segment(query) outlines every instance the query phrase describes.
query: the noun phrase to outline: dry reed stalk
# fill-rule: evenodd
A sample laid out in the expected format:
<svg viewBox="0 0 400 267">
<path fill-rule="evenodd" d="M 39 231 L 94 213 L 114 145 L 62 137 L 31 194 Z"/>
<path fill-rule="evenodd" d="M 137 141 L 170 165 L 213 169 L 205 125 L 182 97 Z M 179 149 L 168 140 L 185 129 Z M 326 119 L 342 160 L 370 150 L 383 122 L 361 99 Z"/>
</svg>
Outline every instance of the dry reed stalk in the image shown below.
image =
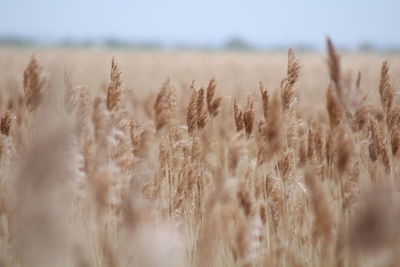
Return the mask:
<svg viewBox="0 0 400 267">
<path fill-rule="evenodd" d="M 333 87 L 336 92 L 339 99 L 341 100 L 343 97 L 341 79 L 340 58 L 330 38 L 327 38 L 328 61 L 329 72 L 331 80 Z"/>
<path fill-rule="evenodd" d="M 260 123 L 258 129 L 260 135 L 263 142 L 263 145 L 260 146 L 258 153 L 260 158 L 259 163 L 263 163 L 267 159 L 271 158 L 271 156 L 279 152 L 283 145 L 284 132 L 283 121 L 283 114 L 281 109 L 281 105 L 278 92 L 277 91 L 274 95 L 270 104 L 270 111 L 268 117 L 268 121 Z"/>
<path fill-rule="evenodd" d="M 373 159 L 373 154 L 371 154 L 371 151 L 375 151 L 377 155 L 381 156 L 382 162 L 385 168 L 387 174 L 388 173 L 389 173 L 391 168 L 390 167 L 390 160 L 388 150 L 387 148 L 385 139 L 381 131 L 377 121 L 371 118 L 370 123 L 370 128 L 371 138 L 373 149 L 370 149 L 370 155 Z"/>
<path fill-rule="evenodd" d="M 113 181 L 112 180 L 112 172 L 111 168 L 107 166 L 103 166 L 101 169 L 97 170 L 95 175 L 92 177 L 91 181 L 94 191 L 94 201 L 96 205 L 97 209 L 98 216 L 104 215 L 108 210 L 110 202 L 110 192 Z"/>
<path fill-rule="evenodd" d="M 64 96 L 64 105 L 67 112 L 68 113 L 72 113 L 77 108 L 79 95 L 79 89 L 78 87 L 74 85 L 74 83 L 71 72 L 67 71 L 64 74 L 65 95 Z"/>
<path fill-rule="evenodd" d="M 361 88 L 361 82 L 362 76 L 360 70 L 357 74 L 356 83 L 356 88 Z"/>
<path fill-rule="evenodd" d="M 248 139 L 251 135 L 253 127 L 254 121 L 254 100 L 249 96 L 248 95 L 247 102 L 245 109 L 243 113 L 243 122 L 247 138 L 248 136 Z"/>
<path fill-rule="evenodd" d="M 253 203 L 249 190 L 247 190 L 245 185 L 243 184 L 241 184 L 237 193 L 238 203 L 239 201 L 239 207 L 241 207 L 246 217 L 250 217 L 253 213 Z"/>
<path fill-rule="evenodd" d="M 175 89 L 171 85 L 170 79 L 167 79 L 161 88 L 158 93 L 153 107 L 155 112 L 155 122 L 157 131 L 161 130 L 164 126 L 170 124 L 174 117 L 176 106 L 176 93 Z"/>
<path fill-rule="evenodd" d="M 381 74 L 379 84 L 379 94 L 380 92 L 382 106 L 387 115 L 391 109 L 392 106 L 395 93 L 390 81 L 389 66 L 388 62 L 384 61 L 382 64 L 381 70 Z"/>
<path fill-rule="evenodd" d="M 200 88 L 197 93 L 196 106 L 197 127 L 199 130 L 204 128 L 208 119 L 207 114 L 204 107 L 205 103 L 205 92 L 204 88 Z"/>
<path fill-rule="evenodd" d="M 260 204 L 259 207 L 259 213 L 260 219 L 262 223 L 262 225 L 266 225 L 267 221 L 267 208 L 266 204 Z"/>
<path fill-rule="evenodd" d="M 282 189 L 280 184 L 278 180 L 273 176 L 269 174 L 267 174 L 265 178 L 266 192 L 269 206 L 270 216 L 270 221 L 273 223 L 271 224 L 273 232 L 276 234 L 281 223 L 282 218 L 283 214 L 283 204 Z"/>
<path fill-rule="evenodd" d="M 4 112 L 2 116 L 1 115 L 0 130 L 1 134 L 8 136 L 10 132 L 10 129 L 12 124 L 12 120 L 13 112 L 10 110 L 6 110 L 8 111 Z"/>
<path fill-rule="evenodd" d="M 275 94 L 271 103 L 271 110 L 268 123 L 268 128 L 266 137 L 269 142 L 273 142 L 275 139 L 279 139 L 279 135 L 281 131 L 282 123 L 282 116 L 279 99 L 278 94 Z"/>
<path fill-rule="evenodd" d="M 137 123 L 133 120 L 131 120 L 130 123 L 130 138 L 132 149 L 132 153 L 134 157 L 138 157 L 139 155 L 140 146 L 141 142 L 141 132 L 139 131 Z"/>
<path fill-rule="evenodd" d="M 217 83 L 215 78 L 212 78 L 209 83 L 207 87 L 206 99 L 207 107 L 209 113 L 211 117 L 213 117 L 217 116 L 220 109 L 221 109 L 222 103 L 222 97 L 218 97 L 214 99 Z"/>
<path fill-rule="evenodd" d="M 365 97 L 361 102 L 362 104 L 358 106 L 354 115 L 355 122 L 353 129 L 358 130 L 359 130 L 363 129 L 366 124 L 367 126 L 368 120 L 368 119 L 371 115 L 370 114 L 371 112 L 369 104 L 367 104 L 367 98 Z"/>
<path fill-rule="evenodd" d="M 352 97 L 351 97 L 353 101 L 352 105 L 354 106 L 353 118 L 353 122 L 352 129 L 357 131 L 361 130 L 366 124 L 367 126 L 369 116 L 371 116 L 371 106 L 369 102 L 367 93 L 361 88 L 361 72 L 358 72 L 358 74 L 355 85 L 355 89 Z"/>
<path fill-rule="evenodd" d="M 295 99 L 295 90 L 294 86 L 297 81 L 299 77 L 300 71 L 300 66 L 299 61 L 295 55 L 293 49 L 289 49 L 288 54 L 288 60 L 287 77 L 284 78 L 281 83 L 281 100 L 283 108 L 284 112 L 285 111 L 289 110 L 293 103 Z"/>
<path fill-rule="evenodd" d="M 243 112 L 239 107 L 237 104 L 236 100 L 235 99 L 233 106 L 234 115 L 234 119 L 236 127 L 236 131 L 238 132 L 242 130 L 244 127 L 243 116 Z"/>
<path fill-rule="evenodd" d="M 261 96 L 262 101 L 263 113 L 265 122 L 266 121 L 268 121 L 269 111 L 269 93 L 267 89 L 267 88 L 263 87 L 265 86 L 260 82 L 259 88 Z"/>
<path fill-rule="evenodd" d="M 116 58 L 112 58 L 111 66 L 110 81 L 109 85 L 107 89 L 107 96 L 106 100 L 107 108 L 110 111 L 114 111 L 118 109 L 122 104 L 123 96 L 122 81 L 121 76 L 121 72 L 115 59 Z"/>
<path fill-rule="evenodd" d="M 400 146 L 400 127 L 398 126 L 396 126 L 392 128 L 391 131 L 390 136 L 391 134 L 391 146 L 393 155 L 396 155 L 399 150 Z"/>
<path fill-rule="evenodd" d="M 101 144 L 100 148 L 101 146 L 102 148 L 105 143 L 105 139 L 109 132 L 111 128 L 110 117 L 110 115 L 106 107 L 106 103 L 104 98 L 99 96 L 94 99 L 93 105 L 93 109 L 91 118 L 94 128 L 94 135 L 96 142 Z"/>
<path fill-rule="evenodd" d="M 252 266 L 250 258 L 251 242 L 251 240 L 249 234 L 250 231 L 248 223 L 241 219 L 238 223 L 235 236 L 234 257 L 235 261 L 240 265 L 238 266 L 248 267 Z"/>
<path fill-rule="evenodd" d="M 86 126 L 89 119 L 90 118 L 91 106 L 88 89 L 86 87 L 82 86 L 83 87 L 79 87 L 76 89 L 80 91 L 79 92 L 77 107 L 77 112 L 79 127 L 81 130 Z"/>
<path fill-rule="evenodd" d="M 388 130 L 390 131 L 400 123 L 400 105 L 399 103 L 395 103 L 397 104 L 393 105 L 389 112 L 387 114 L 386 121 Z"/>
<path fill-rule="evenodd" d="M 344 210 L 349 210 L 351 211 L 359 199 L 360 189 L 359 191 L 360 183 L 360 174 L 361 172 L 359 164 L 360 165 L 358 161 L 357 161 L 353 164 L 352 169 L 349 173 L 348 177 L 345 178 L 347 179 L 343 179 L 344 181 L 342 187 L 342 193 L 341 191 L 343 201 L 342 206 Z"/>
<path fill-rule="evenodd" d="M 349 134 L 344 127 L 341 127 L 336 137 L 336 155 L 337 157 L 336 164 L 340 174 L 344 174 L 348 169 L 349 165 L 351 165 L 352 156 L 354 147 L 352 142 L 349 136 Z"/>
<path fill-rule="evenodd" d="M 188 106 L 186 110 L 186 122 L 189 133 L 192 137 L 196 130 L 204 129 L 208 120 L 207 112 L 204 107 L 205 105 L 205 93 L 204 88 L 195 89 L 192 82 L 192 92 Z"/>
<path fill-rule="evenodd" d="M 306 162 L 306 161 L 308 157 L 308 148 L 307 143 L 305 138 L 304 137 L 300 139 L 298 147 L 298 154 L 297 158 L 298 166 L 296 167 L 303 167 Z"/>
<path fill-rule="evenodd" d="M 193 88 L 191 94 L 190 100 L 187 109 L 187 116 L 186 118 L 189 135 L 192 135 L 196 129 L 197 123 L 197 94 L 198 94 L 197 90 Z"/>
<path fill-rule="evenodd" d="M 46 79 L 43 73 L 43 68 L 38 62 L 35 55 L 33 55 L 27 67 L 24 72 L 23 77 L 23 84 L 25 95 L 26 103 L 28 110 L 32 112 L 32 111 L 36 110 L 42 101 L 44 94 L 44 88 L 46 83 Z"/>
<path fill-rule="evenodd" d="M 318 181 L 310 167 L 308 167 L 305 172 L 304 179 L 310 194 L 310 198 L 314 214 L 314 224 L 313 237 L 318 238 L 321 236 L 329 243 L 333 237 L 334 232 L 334 219 L 333 212 L 328 200 L 327 195 L 322 186 L 319 180 Z"/>
<path fill-rule="evenodd" d="M 84 128 L 83 131 L 81 144 L 81 151 L 83 158 L 83 164 L 82 169 L 86 176 L 88 176 L 92 175 L 94 171 L 95 165 L 98 155 L 97 153 L 96 155 L 96 146 L 95 139 L 93 133 L 88 130 L 92 128 Z"/>
<path fill-rule="evenodd" d="M 311 160 L 313 159 L 315 147 L 314 149 L 315 132 L 315 129 L 313 127 L 314 123 L 312 122 L 311 121 L 308 135 L 308 139 L 307 156 L 309 160 Z"/>
<path fill-rule="evenodd" d="M 287 183 L 291 180 L 291 176 L 294 168 L 293 163 L 293 158 L 292 160 L 293 154 L 293 152 L 289 150 L 284 151 L 278 161 L 277 166 L 281 177 L 284 182 Z"/>
<path fill-rule="evenodd" d="M 79 86 L 75 85 L 72 76 L 71 72 L 65 72 L 64 75 L 65 94 L 64 95 L 64 105 L 65 109 L 68 114 L 73 114 L 77 117 L 79 129 L 81 130 L 85 127 L 90 115 L 91 108 L 90 107 L 91 103 L 90 102 L 88 89 L 84 86 Z"/>
<path fill-rule="evenodd" d="M 330 85 L 327 90 L 327 106 L 331 128 L 334 129 L 337 127 L 344 121 L 345 117 L 345 113 L 343 108 L 339 101 L 338 97 L 335 90 Z"/>
<path fill-rule="evenodd" d="M 229 147 L 227 163 L 229 169 L 231 173 L 231 175 L 235 176 L 239 163 L 245 147 L 245 143 L 243 139 L 241 138 L 241 134 L 238 134 L 234 136 L 230 142 L 231 145 Z"/>
</svg>

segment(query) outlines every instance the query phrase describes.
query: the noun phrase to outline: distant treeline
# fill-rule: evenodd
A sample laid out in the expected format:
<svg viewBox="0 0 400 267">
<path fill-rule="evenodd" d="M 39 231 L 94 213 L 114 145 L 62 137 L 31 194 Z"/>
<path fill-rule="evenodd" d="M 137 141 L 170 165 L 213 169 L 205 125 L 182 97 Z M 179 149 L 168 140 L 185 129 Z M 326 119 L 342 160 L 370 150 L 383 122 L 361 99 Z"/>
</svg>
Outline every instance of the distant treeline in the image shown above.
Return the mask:
<svg viewBox="0 0 400 267">
<path fill-rule="evenodd" d="M 124 40 L 115 38 L 95 39 L 80 40 L 68 39 L 57 41 L 41 41 L 27 38 L 11 37 L 0 37 L 0 46 L 27 47 L 53 47 L 76 48 L 91 48 L 95 47 L 115 49 L 126 49 L 149 50 L 161 50 L 165 49 L 182 50 L 229 51 L 274 51 L 272 52 L 286 51 L 290 47 L 286 45 L 278 45 L 260 46 L 254 45 L 241 38 L 236 37 L 228 40 L 223 45 L 202 45 L 184 44 L 166 45 L 160 42 L 137 42 Z M 400 53 L 400 45 L 381 47 L 365 41 L 355 48 L 339 47 L 341 51 L 379 52 Z M 317 52 L 321 50 L 309 44 L 296 44 L 298 45 L 289 46 L 299 52 Z"/>
</svg>

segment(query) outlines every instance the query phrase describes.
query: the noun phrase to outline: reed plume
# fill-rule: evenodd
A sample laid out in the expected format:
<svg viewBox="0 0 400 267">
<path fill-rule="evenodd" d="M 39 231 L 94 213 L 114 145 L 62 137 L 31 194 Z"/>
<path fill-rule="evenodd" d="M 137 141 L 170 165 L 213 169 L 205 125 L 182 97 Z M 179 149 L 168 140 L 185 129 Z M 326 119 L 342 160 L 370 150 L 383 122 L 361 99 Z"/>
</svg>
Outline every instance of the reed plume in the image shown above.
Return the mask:
<svg viewBox="0 0 400 267">
<path fill-rule="evenodd" d="M 12 125 L 12 120 L 13 112 L 10 110 L 6 110 L 8 111 L 4 112 L 2 116 L 1 115 L 0 130 L 1 134 L 8 136 L 10 132 L 10 129 Z"/>
<path fill-rule="evenodd" d="M 207 87 L 206 100 L 208 112 L 209 112 L 210 116 L 214 117 L 217 116 L 219 111 L 221 107 L 222 101 L 222 97 L 220 97 L 214 98 L 216 90 L 217 83 L 215 78 L 212 78 L 209 82 L 209 83 Z"/>
<path fill-rule="evenodd" d="M 36 110 L 42 101 L 44 94 L 45 87 L 46 83 L 46 79 L 43 73 L 43 68 L 38 62 L 36 56 L 32 56 L 32 57 L 27 67 L 24 72 L 23 77 L 23 84 L 25 95 L 26 103 L 28 110 L 32 112 L 32 111 Z"/>
<path fill-rule="evenodd" d="M 115 59 L 116 58 L 113 58 L 111 64 L 110 82 L 108 87 L 107 90 L 107 96 L 106 101 L 108 110 L 111 111 L 118 109 L 121 106 L 123 97 L 123 93 L 121 76 L 121 72 Z"/>
<path fill-rule="evenodd" d="M 254 100 L 249 96 L 248 95 L 247 102 L 245 109 L 243 113 L 243 122 L 245 130 L 247 137 L 251 137 L 250 136 L 252 132 L 254 121 Z"/>
<path fill-rule="evenodd" d="M 296 83 L 299 77 L 300 71 L 300 66 L 299 61 L 296 57 L 294 53 L 293 49 L 289 49 L 288 54 L 288 61 L 287 74 L 286 78 L 283 79 L 281 83 L 281 100 L 283 108 L 284 111 L 288 111 L 291 106 L 294 100 L 295 94 L 294 84 Z"/>
</svg>

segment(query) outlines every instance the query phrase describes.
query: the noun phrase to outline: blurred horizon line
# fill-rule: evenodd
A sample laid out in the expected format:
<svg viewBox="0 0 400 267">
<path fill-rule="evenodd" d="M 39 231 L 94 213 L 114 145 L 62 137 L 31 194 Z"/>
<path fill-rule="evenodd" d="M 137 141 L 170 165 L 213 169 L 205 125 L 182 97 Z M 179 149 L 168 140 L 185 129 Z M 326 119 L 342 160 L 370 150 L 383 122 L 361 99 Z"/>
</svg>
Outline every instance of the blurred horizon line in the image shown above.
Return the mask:
<svg viewBox="0 0 400 267">
<path fill-rule="evenodd" d="M 290 45 L 285 43 L 264 45 L 254 44 L 239 36 L 235 36 L 228 38 L 220 44 L 212 44 L 210 43 L 198 44 L 187 42 L 176 42 L 168 44 L 166 42 L 154 40 L 134 41 L 126 38 L 110 37 L 88 38 L 56 38 L 52 40 L 41 38 L 34 38 L 25 36 L 13 35 L 0 35 L 0 47 L 8 46 L 19 47 L 79 48 L 99 48 L 122 49 L 153 50 L 183 50 L 228 51 L 246 51 L 253 52 L 262 51 L 278 52 L 285 51 L 289 48 L 293 48 L 299 52 L 322 52 L 326 48 L 321 48 L 310 43 L 300 42 Z M 364 41 L 354 46 L 344 45 L 337 42 L 336 47 L 343 52 L 367 52 L 390 53 L 400 53 L 400 44 L 379 45 L 371 41 Z"/>
</svg>

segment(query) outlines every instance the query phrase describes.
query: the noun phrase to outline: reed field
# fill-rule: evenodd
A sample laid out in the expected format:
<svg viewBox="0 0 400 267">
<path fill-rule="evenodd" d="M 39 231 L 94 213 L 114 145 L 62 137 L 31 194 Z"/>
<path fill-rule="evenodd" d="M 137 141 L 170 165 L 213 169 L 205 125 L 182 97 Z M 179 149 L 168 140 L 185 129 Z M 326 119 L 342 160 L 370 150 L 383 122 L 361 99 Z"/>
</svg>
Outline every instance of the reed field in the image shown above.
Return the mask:
<svg viewBox="0 0 400 267">
<path fill-rule="evenodd" d="M 105 50 L 65 49 L 60 48 L 40 49 L 1 47 L 0 53 L 0 266 L 41 266 L 113 267 L 122 266 L 156 267 L 253 266 L 400 266 L 400 54 L 341 53 L 328 38 L 325 51 L 320 53 L 298 53 L 292 49 L 285 53 Z"/>
</svg>

